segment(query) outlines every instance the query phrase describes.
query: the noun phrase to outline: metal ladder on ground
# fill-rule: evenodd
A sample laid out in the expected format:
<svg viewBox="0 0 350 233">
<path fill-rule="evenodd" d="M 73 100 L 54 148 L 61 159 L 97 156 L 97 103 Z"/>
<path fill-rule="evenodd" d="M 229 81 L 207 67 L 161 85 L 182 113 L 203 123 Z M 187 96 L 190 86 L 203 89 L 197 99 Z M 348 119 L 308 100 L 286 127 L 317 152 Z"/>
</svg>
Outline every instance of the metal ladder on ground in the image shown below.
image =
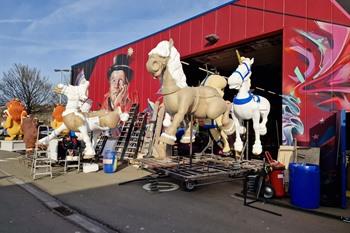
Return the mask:
<svg viewBox="0 0 350 233">
<path fill-rule="evenodd" d="M 129 119 L 125 122 L 121 128 L 121 131 L 116 143 L 115 149 L 118 159 L 119 157 L 122 161 L 124 158 L 124 157 L 129 140 L 132 130 L 133 125 L 139 109 L 139 105 L 137 104 L 133 104 L 129 112 Z"/>
<path fill-rule="evenodd" d="M 47 149 L 44 149 L 40 148 L 38 144 L 36 144 L 34 151 L 32 164 L 31 171 L 31 175 L 33 175 L 33 180 L 34 178 L 35 180 L 36 176 L 46 175 L 50 175 L 51 179 L 53 177 L 51 159 L 49 156 Z M 39 126 L 38 127 L 37 138 L 37 142 L 40 138 L 40 134 L 43 128 L 48 134 L 49 130 L 49 127 L 45 125 L 41 125 Z"/>
<path fill-rule="evenodd" d="M 137 157 L 138 152 L 141 142 L 142 137 L 143 139 L 147 117 L 147 113 L 143 112 L 139 112 L 137 116 L 135 121 L 132 127 L 132 131 L 129 138 L 129 142 L 126 147 L 125 151 L 124 158 L 131 159 L 133 159 Z"/>
</svg>

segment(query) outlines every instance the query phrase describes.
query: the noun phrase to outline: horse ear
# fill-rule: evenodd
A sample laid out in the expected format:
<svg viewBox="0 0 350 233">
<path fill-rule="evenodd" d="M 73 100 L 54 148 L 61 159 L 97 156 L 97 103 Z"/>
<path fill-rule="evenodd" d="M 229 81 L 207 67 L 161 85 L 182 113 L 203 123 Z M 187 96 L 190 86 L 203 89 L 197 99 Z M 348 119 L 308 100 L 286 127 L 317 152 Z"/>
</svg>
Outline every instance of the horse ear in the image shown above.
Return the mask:
<svg viewBox="0 0 350 233">
<path fill-rule="evenodd" d="M 173 47 L 174 43 L 173 39 L 171 37 L 169 40 L 169 48 Z"/>
<path fill-rule="evenodd" d="M 254 58 L 255 57 L 251 58 L 251 64 L 255 63 L 254 62 Z"/>
</svg>

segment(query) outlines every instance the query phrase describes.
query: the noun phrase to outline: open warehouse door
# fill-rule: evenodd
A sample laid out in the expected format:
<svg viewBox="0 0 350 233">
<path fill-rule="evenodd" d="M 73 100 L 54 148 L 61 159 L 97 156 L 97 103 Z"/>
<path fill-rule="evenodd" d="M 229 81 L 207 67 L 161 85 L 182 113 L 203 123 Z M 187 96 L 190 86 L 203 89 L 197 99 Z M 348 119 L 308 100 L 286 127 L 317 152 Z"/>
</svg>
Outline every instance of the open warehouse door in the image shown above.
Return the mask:
<svg viewBox="0 0 350 233">
<path fill-rule="evenodd" d="M 276 156 L 281 140 L 282 100 L 280 96 L 282 92 L 282 34 L 279 34 L 271 36 L 257 39 L 208 53 L 190 57 L 183 59 L 183 66 L 187 79 L 188 86 L 198 86 L 210 74 L 214 73 L 229 77 L 239 64 L 236 54 L 237 49 L 242 56 L 256 59 L 251 68 L 252 72 L 251 79 L 251 90 L 254 94 L 262 96 L 268 99 L 271 105 L 271 110 L 268 117 L 267 128 L 267 134 L 261 138 L 264 152 L 267 150 Z M 224 89 L 224 99 L 232 102 L 234 97 L 238 92 L 227 87 Z M 254 139 L 254 130 L 250 121 L 249 134 L 249 151 L 251 151 L 252 143 Z"/>
</svg>

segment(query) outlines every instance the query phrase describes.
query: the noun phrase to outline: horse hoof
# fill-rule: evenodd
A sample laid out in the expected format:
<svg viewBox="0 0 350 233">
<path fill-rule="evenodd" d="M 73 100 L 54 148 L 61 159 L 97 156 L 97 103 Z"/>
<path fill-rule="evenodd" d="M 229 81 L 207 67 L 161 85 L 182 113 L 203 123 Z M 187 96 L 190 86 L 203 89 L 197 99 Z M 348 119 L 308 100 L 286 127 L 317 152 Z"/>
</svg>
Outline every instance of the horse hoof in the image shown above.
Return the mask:
<svg viewBox="0 0 350 233">
<path fill-rule="evenodd" d="M 163 126 L 167 128 L 167 127 L 171 126 L 171 122 L 172 123 L 170 119 L 164 119 L 163 122 Z"/>
<path fill-rule="evenodd" d="M 242 151 L 243 147 L 243 143 L 241 142 L 235 142 L 234 145 L 235 151 L 240 152 Z"/>
<path fill-rule="evenodd" d="M 174 145 L 176 140 L 176 137 L 174 136 L 169 135 L 165 133 L 162 133 L 160 139 L 160 141 L 165 143 L 169 145 Z"/>
<path fill-rule="evenodd" d="M 246 132 L 246 127 L 242 126 L 241 125 L 239 132 L 241 134 L 245 134 Z"/>
<path fill-rule="evenodd" d="M 262 146 L 260 145 L 254 144 L 253 147 L 253 151 L 252 151 L 254 155 L 260 155 L 262 152 Z"/>
<path fill-rule="evenodd" d="M 95 157 L 95 151 L 93 150 L 84 150 L 83 154 L 84 154 L 83 158 L 86 159 L 90 159 Z"/>
<path fill-rule="evenodd" d="M 186 136 L 183 136 L 180 141 L 181 143 L 188 144 L 190 143 L 190 137 Z M 195 136 L 193 136 L 192 139 L 192 143 L 195 142 Z"/>
<path fill-rule="evenodd" d="M 120 116 L 120 120 L 124 122 L 128 120 L 129 118 L 129 114 L 127 113 L 121 113 Z"/>
<path fill-rule="evenodd" d="M 90 155 L 84 154 L 83 159 L 93 159 L 94 157 L 94 155 Z"/>
<path fill-rule="evenodd" d="M 260 127 L 259 132 L 260 135 L 265 135 L 267 132 L 267 128 L 265 127 Z"/>
<path fill-rule="evenodd" d="M 235 131 L 235 126 L 233 122 L 229 122 L 231 123 L 225 127 L 222 127 L 225 134 L 228 135 L 232 135 Z"/>
</svg>

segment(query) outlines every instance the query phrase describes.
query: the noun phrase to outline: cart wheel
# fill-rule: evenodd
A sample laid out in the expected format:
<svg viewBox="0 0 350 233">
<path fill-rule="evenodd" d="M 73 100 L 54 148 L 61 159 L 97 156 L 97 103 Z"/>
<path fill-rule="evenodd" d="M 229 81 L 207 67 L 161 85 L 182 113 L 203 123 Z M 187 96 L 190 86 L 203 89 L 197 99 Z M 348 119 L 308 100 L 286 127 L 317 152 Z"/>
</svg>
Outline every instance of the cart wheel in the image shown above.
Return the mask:
<svg viewBox="0 0 350 233">
<path fill-rule="evenodd" d="M 183 187 L 185 191 L 191 191 L 195 189 L 195 183 L 192 181 L 187 181 L 183 182 Z"/>
<path fill-rule="evenodd" d="M 268 184 L 266 184 L 264 188 L 264 195 L 263 193 L 264 198 L 269 199 L 273 198 L 275 194 L 274 188 L 270 185 Z"/>
</svg>

